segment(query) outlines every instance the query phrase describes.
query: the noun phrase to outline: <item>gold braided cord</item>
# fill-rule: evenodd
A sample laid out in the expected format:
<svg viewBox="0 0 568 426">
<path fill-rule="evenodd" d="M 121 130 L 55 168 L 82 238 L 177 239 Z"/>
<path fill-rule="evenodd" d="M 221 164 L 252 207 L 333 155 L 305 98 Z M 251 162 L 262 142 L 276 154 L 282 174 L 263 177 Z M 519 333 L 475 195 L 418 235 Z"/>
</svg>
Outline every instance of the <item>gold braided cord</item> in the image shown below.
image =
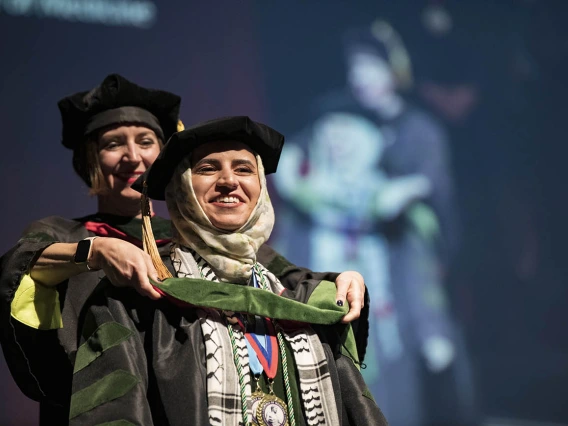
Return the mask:
<svg viewBox="0 0 568 426">
<path fill-rule="evenodd" d="M 287 359 L 286 350 L 285 346 L 284 339 L 280 330 L 277 331 L 277 337 L 280 349 L 282 362 L 282 369 L 285 388 L 286 395 L 287 399 L 287 403 L 289 422 L 289 426 L 296 426 L 293 405 L 292 395 L 289 377 Z"/>
<path fill-rule="evenodd" d="M 237 351 L 236 343 L 236 339 L 234 335 L 233 325 L 229 324 L 226 324 L 230 338 L 234 360 L 235 366 L 237 370 L 240 390 L 241 402 L 241 406 L 243 418 L 244 425 L 249 425 L 248 409 L 246 391 L 246 387 L 245 378 L 242 370 L 242 366 Z"/>
</svg>

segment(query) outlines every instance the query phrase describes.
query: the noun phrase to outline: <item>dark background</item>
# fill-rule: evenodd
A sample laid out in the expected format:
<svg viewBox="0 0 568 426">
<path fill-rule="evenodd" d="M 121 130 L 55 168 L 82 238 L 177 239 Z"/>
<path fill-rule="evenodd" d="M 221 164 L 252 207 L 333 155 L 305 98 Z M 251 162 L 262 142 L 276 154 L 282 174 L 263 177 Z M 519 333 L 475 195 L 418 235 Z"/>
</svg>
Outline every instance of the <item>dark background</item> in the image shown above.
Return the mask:
<svg viewBox="0 0 568 426">
<path fill-rule="evenodd" d="M 568 68 L 568 4 L 562 0 L 348 1 L 337 0 L 269 2 L 259 0 L 156 2 L 156 18 L 145 28 L 75 22 L 32 12 L 16 16 L 9 5 L 22 3 L 39 4 L 41 0 L 0 0 L 0 132 L 1 253 L 11 247 L 29 222 L 48 215 L 77 217 L 94 212 L 96 204 L 71 168 L 71 153 L 59 145 L 60 125 L 56 102 L 63 96 L 95 86 L 110 72 L 117 72 L 142 85 L 173 91 L 182 96 L 182 119 L 187 124 L 222 115 L 248 115 L 289 135 L 307 122 L 308 106 L 314 98 L 346 83 L 340 36 L 349 27 L 367 25 L 378 16 L 388 18 L 404 39 L 412 57 L 417 85 L 410 97 L 428 107 L 444 123 L 450 135 L 453 166 L 462 226 L 461 245 L 450 272 L 448 285 L 456 315 L 465 328 L 484 417 L 568 423 L 568 334 L 565 329 L 568 322 L 568 263 L 564 257 L 568 233 L 565 189 L 568 149 L 566 141 L 568 85 L 566 79 Z M 0 364 L 0 425 L 36 425 L 37 407 L 20 393 L 2 360 Z M 420 84 L 432 81 L 450 87 L 463 86 L 472 89 L 476 100 L 469 112 L 457 120 L 428 105 L 420 96 Z M 440 3 L 452 16 L 453 30 L 443 38 L 425 32 L 421 19 L 424 6 Z"/>
</svg>

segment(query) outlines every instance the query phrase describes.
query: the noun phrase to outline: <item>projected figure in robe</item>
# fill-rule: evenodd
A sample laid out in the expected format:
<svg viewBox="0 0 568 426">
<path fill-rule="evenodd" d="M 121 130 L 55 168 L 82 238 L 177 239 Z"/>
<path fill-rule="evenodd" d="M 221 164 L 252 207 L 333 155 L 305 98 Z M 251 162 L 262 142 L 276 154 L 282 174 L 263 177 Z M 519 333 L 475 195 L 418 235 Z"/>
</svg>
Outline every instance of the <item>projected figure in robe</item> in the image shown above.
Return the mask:
<svg viewBox="0 0 568 426">
<path fill-rule="evenodd" d="M 418 210 L 431 211 L 421 200 L 427 197 L 431 189 L 428 179 L 419 173 L 390 178 L 379 166 L 387 143 L 379 128 L 364 116 L 348 112 L 335 111 L 325 113 L 315 121 L 301 143 L 291 144 L 283 151 L 280 165 L 281 171 L 275 182 L 281 197 L 309 219 L 302 228 L 291 212 L 283 212 L 278 245 L 289 256 L 301 254 L 312 268 L 330 266 L 359 270 L 364 275 L 370 296 L 370 318 L 369 347 L 365 360 L 366 368 L 362 371 L 374 395 L 386 402 L 385 408 L 406 416 L 420 405 L 419 371 L 416 358 L 417 346 L 422 346 L 424 351 L 449 350 L 442 328 L 446 325 L 445 306 L 439 283 L 435 278 L 434 258 L 410 221 Z M 388 227 L 403 220 L 407 225 L 395 231 L 398 235 L 392 240 Z M 437 362 L 432 354 L 432 364 Z"/>
<path fill-rule="evenodd" d="M 455 331 L 443 286 L 443 262 L 451 244 L 453 223 L 451 203 L 452 185 L 448 171 L 447 146 L 443 130 L 429 115 L 407 103 L 398 92 L 403 82 L 411 76 L 404 71 L 408 61 L 400 51 L 393 55 L 397 47 L 387 24 L 381 24 L 373 30 L 349 32 L 346 37 L 348 88 L 327 95 L 319 102 L 315 118 L 288 145 L 282 154 L 281 173 L 276 177 L 275 184 L 283 201 L 279 214 L 281 220 L 276 243 L 284 254 L 295 261 L 313 268 L 346 268 L 363 272 L 370 297 L 370 314 L 369 347 L 365 360 L 366 368 L 362 370 L 369 387 L 393 426 L 419 426 L 427 423 L 424 401 L 423 365 L 434 374 L 447 370 L 456 358 Z M 377 32 L 386 39 L 391 38 L 390 44 L 381 42 Z"/>
</svg>

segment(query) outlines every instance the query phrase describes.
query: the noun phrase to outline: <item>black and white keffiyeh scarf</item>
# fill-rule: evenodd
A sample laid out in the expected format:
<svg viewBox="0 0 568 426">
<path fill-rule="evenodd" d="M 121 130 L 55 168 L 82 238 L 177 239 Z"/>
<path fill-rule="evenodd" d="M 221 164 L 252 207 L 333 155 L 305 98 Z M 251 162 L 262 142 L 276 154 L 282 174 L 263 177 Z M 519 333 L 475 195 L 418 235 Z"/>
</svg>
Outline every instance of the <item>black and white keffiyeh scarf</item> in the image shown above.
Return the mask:
<svg viewBox="0 0 568 426">
<path fill-rule="evenodd" d="M 198 314 L 205 345 L 208 407 L 210 424 L 216 426 L 243 424 L 241 384 L 247 401 L 247 410 L 249 419 L 253 418 L 252 408 L 249 360 L 245 337 L 240 327 L 233 327 L 236 357 L 233 353 L 228 327 L 235 313 L 218 311 L 210 309 L 199 309 Z M 292 351 L 299 378 L 300 399 L 302 403 L 305 420 L 308 425 L 339 425 L 339 417 L 324 349 L 318 337 L 311 328 L 307 327 L 289 332 L 281 331 Z M 173 245 L 171 255 L 178 277 L 204 278 L 213 281 L 219 280 L 206 261 L 193 250 L 179 245 Z M 277 278 L 261 265 L 255 264 L 256 269 L 262 274 L 269 286 L 268 290 L 278 294 L 282 291 L 283 287 Z M 236 363 L 238 358 L 244 383 L 240 383 Z"/>
</svg>

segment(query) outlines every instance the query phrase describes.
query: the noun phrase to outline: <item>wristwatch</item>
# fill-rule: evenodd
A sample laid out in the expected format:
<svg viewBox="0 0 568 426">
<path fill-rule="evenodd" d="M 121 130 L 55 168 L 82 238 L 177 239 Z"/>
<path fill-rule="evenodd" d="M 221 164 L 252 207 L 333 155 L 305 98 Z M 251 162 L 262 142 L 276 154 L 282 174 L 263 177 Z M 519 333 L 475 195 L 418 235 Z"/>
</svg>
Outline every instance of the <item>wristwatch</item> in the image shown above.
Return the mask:
<svg viewBox="0 0 568 426">
<path fill-rule="evenodd" d="M 92 270 L 87 263 L 92 249 L 92 241 L 98 237 L 96 236 L 92 237 L 88 237 L 78 242 L 76 251 L 73 260 L 75 264 L 85 264 L 88 270 Z"/>
</svg>

